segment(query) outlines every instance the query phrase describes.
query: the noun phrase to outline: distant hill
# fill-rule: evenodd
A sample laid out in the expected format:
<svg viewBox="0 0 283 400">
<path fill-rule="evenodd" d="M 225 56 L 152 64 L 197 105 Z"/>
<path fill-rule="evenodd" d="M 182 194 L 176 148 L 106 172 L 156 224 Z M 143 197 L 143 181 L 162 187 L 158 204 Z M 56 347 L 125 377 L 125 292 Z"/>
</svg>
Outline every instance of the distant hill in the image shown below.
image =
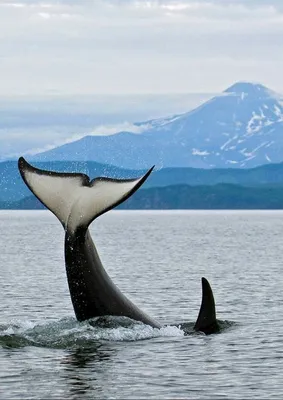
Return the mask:
<svg viewBox="0 0 283 400">
<path fill-rule="evenodd" d="M 165 187 L 142 189 L 139 190 L 125 202 L 118 207 L 120 209 L 283 209 L 283 187 L 275 188 L 264 187 L 250 188 L 228 184 L 219 184 L 212 186 L 200 186 L 174 185 Z M 1 209 L 44 209 L 44 206 L 33 196 L 29 196 L 17 202 L 0 204 Z"/>
<path fill-rule="evenodd" d="M 214 185 L 224 183 L 253 187 L 261 185 L 272 186 L 283 186 L 283 163 L 279 164 L 272 164 L 250 169 L 210 169 L 178 168 L 168 168 L 154 171 L 145 183 L 142 188 L 158 187 L 176 185 Z M 100 176 L 106 176 L 118 178 L 131 178 L 141 176 L 144 171 L 123 170 L 114 166 L 100 164 L 93 162 L 67 162 L 61 161 L 59 162 L 34 163 L 32 164 L 42 169 L 65 172 L 80 172 L 85 173 L 92 178 Z M 17 162 L 11 161 L 0 163 L 0 202 L 14 202 L 29 196 L 31 193 L 22 180 L 18 171 Z"/>
<path fill-rule="evenodd" d="M 144 169 L 154 164 L 160 167 L 230 168 L 249 168 L 265 164 L 283 162 L 283 109 L 281 97 L 262 85 L 245 82 L 238 82 L 225 90 L 221 95 L 213 98 L 194 110 L 180 115 L 137 123 L 135 124 L 140 133 L 122 132 L 109 136 L 86 136 L 81 139 L 33 156 L 33 161 L 54 161 L 59 160 L 94 161 L 102 163 L 118 165 L 124 168 L 133 169 Z"/>
</svg>

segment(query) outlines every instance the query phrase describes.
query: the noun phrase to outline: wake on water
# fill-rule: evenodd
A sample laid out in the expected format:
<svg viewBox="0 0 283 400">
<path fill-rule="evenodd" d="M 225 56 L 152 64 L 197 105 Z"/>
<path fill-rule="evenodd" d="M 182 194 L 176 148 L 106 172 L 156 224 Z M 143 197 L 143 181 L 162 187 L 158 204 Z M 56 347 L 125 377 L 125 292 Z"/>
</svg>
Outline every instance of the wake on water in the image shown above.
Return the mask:
<svg viewBox="0 0 283 400">
<path fill-rule="evenodd" d="M 180 337 L 185 336 L 188 332 L 193 333 L 193 323 L 186 323 L 175 326 L 165 326 L 159 329 L 146 325 L 140 322 L 134 321 L 126 317 L 118 317 L 108 316 L 96 318 L 83 322 L 79 322 L 73 317 L 64 318 L 58 321 L 40 323 L 40 324 L 28 320 L 20 321 L 14 320 L 7 324 L 0 325 L 0 346 L 7 348 L 15 348 L 29 346 L 56 348 L 67 348 L 88 347 L 99 341 L 135 341 L 163 337 Z M 228 321 L 220 321 L 223 330 L 229 327 L 233 324 Z"/>
<path fill-rule="evenodd" d="M 39 324 L 34 323 L 30 321 L 13 321 L 6 325 L 0 325 L 0 345 L 4 347 L 18 347 L 31 346 L 57 348 L 70 348 L 88 346 L 97 341 L 134 341 L 166 336 L 184 336 L 184 331 L 174 326 L 167 326 L 160 329 L 153 328 L 125 317 L 111 317 L 95 318 L 90 321 L 79 322 L 74 318 L 64 318 L 58 321 Z"/>
</svg>

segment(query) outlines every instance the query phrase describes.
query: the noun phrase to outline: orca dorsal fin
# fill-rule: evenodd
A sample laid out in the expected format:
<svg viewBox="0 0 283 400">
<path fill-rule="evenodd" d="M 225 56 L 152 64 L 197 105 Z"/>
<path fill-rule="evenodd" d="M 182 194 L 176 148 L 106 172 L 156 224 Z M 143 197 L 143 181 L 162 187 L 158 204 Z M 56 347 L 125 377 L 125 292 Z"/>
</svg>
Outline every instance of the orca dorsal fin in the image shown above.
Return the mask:
<svg viewBox="0 0 283 400">
<path fill-rule="evenodd" d="M 60 173 L 52 171 L 48 171 L 33 167 L 22 156 L 18 162 L 19 171 L 24 181 L 37 198 L 52 212 L 57 216 L 64 228 L 70 232 L 75 232 L 75 230 L 82 227 L 86 229 L 94 219 L 123 202 L 128 198 L 140 187 L 150 174 L 154 167 L 153 167 L 142 177 L 135 179 L 115 179 L 100 177 L 90 180 L 87 175 L 79 173 Z"/>
<path fill-rule="evenodd" d="M 215 333 L 219 331 L 219 326 L 216 317 L 216 311 L 214 298 L 212 290 L 210 284 L 206 278 L 202 277 L 202 301 L 198 317 L 194 327 L 194 331 L 199 331 L 208 334 Z"/>
</svg>

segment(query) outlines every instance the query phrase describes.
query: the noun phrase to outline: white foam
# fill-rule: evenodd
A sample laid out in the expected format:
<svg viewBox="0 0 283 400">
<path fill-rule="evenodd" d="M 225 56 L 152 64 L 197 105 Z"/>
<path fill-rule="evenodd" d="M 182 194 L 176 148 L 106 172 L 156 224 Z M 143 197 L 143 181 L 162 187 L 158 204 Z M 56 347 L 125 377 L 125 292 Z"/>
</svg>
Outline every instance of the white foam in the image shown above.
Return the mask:
<svg viewBox="0 0 283 400">
<path fill-rule="evenodd" d="M 16 336 L 20 339 L 24 339 L 35 346 L 58 347 L 68 348 L 79 345 L 90 344 L 93 342 L 102 340 L 119 342 L 128 341 L 136 341 L 160 337 L 180 337 L 184 336 L 184 332 L 179 327 L 173 326 L 165 326 L 160 329 L 154 328 L 132 320 L 130 325 L 126 326 L 104 327 L 92 325 L 88 322 L 79 323 L 73 318 L 65 318 L 59 321 L 36 324 L 30 321 L 18 321 L 10 323 L 0 328 L 0 336 Z M 114 322 L 115 322 L 115 317 L 112 317 Z"/>
<path fill-rule="evenodd" d="M 162 327 L 161 329 L 153 328 L 150 326 L 137 324 L 129 328 L 122 327 L 114 328 L 99 328 L 99 331 L 95 332 L 90 332 L 90 336 L 87 338 L 89 339 L 93 338 L 98 340 L 117 341 L 135 341 L 149 339 L 159 337 L 169 337 L 184 336 L 184 332 L 177 327 L 171 326 Z"/>
</svg>

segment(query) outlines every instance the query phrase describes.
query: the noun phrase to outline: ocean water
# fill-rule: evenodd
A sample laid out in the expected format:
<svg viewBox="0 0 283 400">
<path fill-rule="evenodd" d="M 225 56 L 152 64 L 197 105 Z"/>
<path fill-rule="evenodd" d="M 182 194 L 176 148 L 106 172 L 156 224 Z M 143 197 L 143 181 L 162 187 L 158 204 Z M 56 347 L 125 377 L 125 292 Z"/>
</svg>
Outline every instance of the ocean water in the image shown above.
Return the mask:
<svg viewBox="0 0 283 400">
<path fill-rule="evenodd" d="M 160 330 L 129 321 L 121 324 L 111 320 L 106 327 L 90 326 L 87 322 L 79 323 L 75 320 L 66 280 L 63 250 L 64 232 L 56 218 L 49 211 L 0 211 L 0 398 L 7 399 L 198 399 L 283 399 L 283 211 L 114 211 L 102 216 L 91 225 L 91 232 L 107 272 L 123 292 L 141 308 L 165 325 Z M 209 280 L 214 291 L 218 319 L 231 321 L 231 326 L 219 334 L 208 336 L 200 334 L 185 336 L 182 330 L 172 324 L 196 321 L 201 299 L 201 276 Z"/>
</svg>

